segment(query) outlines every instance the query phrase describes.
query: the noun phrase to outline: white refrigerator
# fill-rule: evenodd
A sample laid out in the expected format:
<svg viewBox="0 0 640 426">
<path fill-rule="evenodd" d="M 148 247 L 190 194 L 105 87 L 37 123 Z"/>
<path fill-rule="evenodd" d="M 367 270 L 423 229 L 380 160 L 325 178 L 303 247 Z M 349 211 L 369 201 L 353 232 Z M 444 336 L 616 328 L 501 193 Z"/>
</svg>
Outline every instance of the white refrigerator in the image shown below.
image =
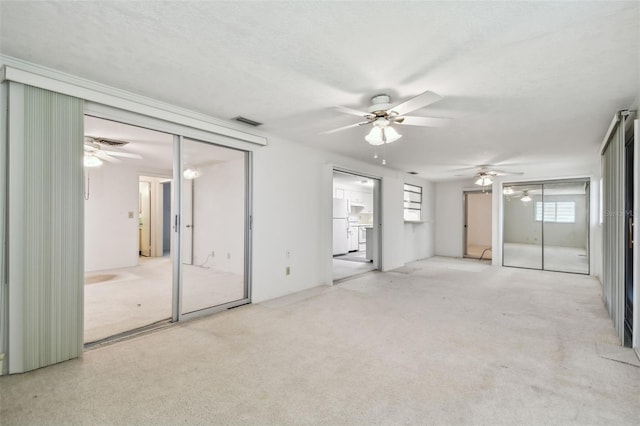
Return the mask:
<svg viewBox="0 0 640 426">
<path fill-rule="evenodd" d="M 349 229 L 348 218 L 349 214 L 348 207 L 348 201 L 343 199 L 335 198 L 333 200 L 333 255 L 348 254 L 348 227 Z"/>
</svg>

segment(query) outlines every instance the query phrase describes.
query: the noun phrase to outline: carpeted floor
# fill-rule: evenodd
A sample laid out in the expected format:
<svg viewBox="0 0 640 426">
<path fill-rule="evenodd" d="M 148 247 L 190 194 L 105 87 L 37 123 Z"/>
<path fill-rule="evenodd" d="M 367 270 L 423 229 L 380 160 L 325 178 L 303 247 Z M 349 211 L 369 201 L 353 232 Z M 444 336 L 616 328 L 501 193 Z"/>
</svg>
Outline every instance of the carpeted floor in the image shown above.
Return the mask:
<svg viewBox="0 0 640 426">
<path fill-rule="evenodd" d="M 84 342 L 91 342 L 171 318 L 172 299 L 173 295 L 172 266 L 170 257 L 161 257 L 147 258 L 141 257 L 139 266 L 87 273 L 85 277 L 85 301 Z M 186 313 L 244 298 L 244 283 L 242 275 L 189 265 L 183 265 L 183 274 L 184 288 L 182 294 L 182 309 Z"/>
<path fill-rule="evenodd" d="M 264 303 L 249 305 L 86 352 L 83 358 L 24 374 L 0 378 L 0 416 L 3 425 L 79 424 L 140 425 L 144 424 L 377 425 L 413 424 L 418 425 L 637 425 L 640 419 L 640 368 L 611 358 L 628 359 L 630 349 L 621 348 L 604 308 L 598 281 L 588 276 L 490 266 L 474 260 L 434 258 L 409 264 L 402 271 L 370 274 L 330 287 L 319 287 Z"/>
</svg>

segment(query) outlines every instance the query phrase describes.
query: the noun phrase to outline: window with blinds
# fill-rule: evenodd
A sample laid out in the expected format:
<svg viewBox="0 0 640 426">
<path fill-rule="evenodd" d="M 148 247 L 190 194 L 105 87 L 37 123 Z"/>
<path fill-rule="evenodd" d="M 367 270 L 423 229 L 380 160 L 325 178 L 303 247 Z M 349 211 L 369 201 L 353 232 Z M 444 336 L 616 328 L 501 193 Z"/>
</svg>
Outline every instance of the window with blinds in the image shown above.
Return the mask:
<svg viewBox="0 0 640 426">
<path fill-rule="evenodd" d="M 404 221 L 421 221 L 422 199 L 422 187 L 408 184 L 404 184 Z"/>
<path fill-rule="evenodd" d="M 572 202 L 536 202 L 536 221 L 552 222 L 559 223 L 575 223 L 575 202 L 571 201 Z"/>
</svg>

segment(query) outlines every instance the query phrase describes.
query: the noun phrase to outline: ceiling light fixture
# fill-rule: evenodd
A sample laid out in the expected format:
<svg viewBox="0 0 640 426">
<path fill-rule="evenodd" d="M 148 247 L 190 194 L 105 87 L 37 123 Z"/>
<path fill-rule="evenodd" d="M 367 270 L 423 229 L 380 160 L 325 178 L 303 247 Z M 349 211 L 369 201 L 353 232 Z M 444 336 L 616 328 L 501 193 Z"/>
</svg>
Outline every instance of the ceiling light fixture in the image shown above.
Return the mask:
<svg viewBox="0 0 640 426">
<path fill-rule="evenodd" d="M 493 181 L 492 180 L 489 176 L 483 175 L 481 175 L 475 182 L 476 185 L 483 186 L 483 187 L 486 186 L 491 185 Z"/>
<path fill-rule="evenodd" d="M 522 195 L 520 199 L 522 200 L 520 201 L 527 203 L 525 202 L 530 202 L 532 199 L 529 195 L 527 190 L 524 190 Z"/>
<path fill-rule="evenodd" d="M 392 127 L 385 125 L 384 126 L 380 125 L 376 122 L 369 133 L 365 136 L 365 140 L 372 145 L 376 146 L 394 142 L 403 137 Z"/>
<path fill-rule="evenodd" d="M 185 179 L 195 179 L 201 176 L 201 175 L 200 171 L 194 168 L 189 167 L 184 170 L 183 175 Z"/>
<path fill-rule="evenodd" d="M 104 163 L 100 159 L 91 154 L 85 154 L 83 160 L 84 167 L 92 168 L 101 166 Z"/>
</svg>

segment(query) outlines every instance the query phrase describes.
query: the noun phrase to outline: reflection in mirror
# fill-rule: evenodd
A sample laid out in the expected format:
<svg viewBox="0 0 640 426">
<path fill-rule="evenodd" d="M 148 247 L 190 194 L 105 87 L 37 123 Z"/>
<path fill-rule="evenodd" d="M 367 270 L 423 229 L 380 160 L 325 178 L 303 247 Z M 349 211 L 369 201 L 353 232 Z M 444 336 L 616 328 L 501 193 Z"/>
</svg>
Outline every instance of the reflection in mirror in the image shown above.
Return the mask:
<svg viewBox="0 0 640 426">
<path fill-rule="evenodd" d="M 542 199 L 542 185 L 511 185 L 505 184 L 503 191 L 504 203 L 503 216 L 503 266 L 510 266 L 537 269 L 542 269 L 542 249 L 543 235 L 542 222 L 536 220 L 536 206 Z"/>
<path fill-rule="evenodd" d="M 185 314 L 236 301 L 248 297 L 245 278 L 246 186 L 246 153 L 241 151 L 192 140 L 185 139 L 183 144 L 182 160 L 181 239 L 182 281 L 183 287 L 181 305 L 181 312 Z"/>
<path fill-rule="evenodd" d="M 536 203 L 536 221 L 544 223 L 544 269 L 557 271 L 589 274 L 588 250 L 588 203 L 589 185 L 588 181 L 544 184 L 544 201 Z"/>
</svg>

